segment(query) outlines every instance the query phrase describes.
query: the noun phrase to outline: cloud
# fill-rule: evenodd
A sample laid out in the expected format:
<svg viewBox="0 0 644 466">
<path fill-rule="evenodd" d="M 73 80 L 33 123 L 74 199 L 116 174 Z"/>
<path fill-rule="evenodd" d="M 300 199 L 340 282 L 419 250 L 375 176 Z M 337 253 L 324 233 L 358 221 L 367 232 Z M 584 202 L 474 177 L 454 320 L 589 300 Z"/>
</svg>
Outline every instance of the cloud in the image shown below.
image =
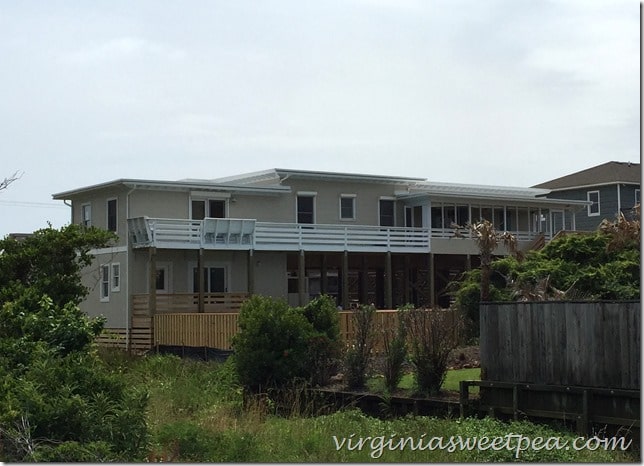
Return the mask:
<svg viewBox="0 0 644 466">
<path fill-rule="evenodd" d="M 145 57 L 158 58 L 173 60 L 181 59 L 186 55 L 184 51 L 176 47 L 165 44 L 154 42 L 138 37 L 119 37 L 102 42 L 98 42 L 90 44 L 67 54 L 65 58 L 71 63 L 80 64 L 94 64 L 103 62 L 126 61 L 140 59 Z"/>
</svg>

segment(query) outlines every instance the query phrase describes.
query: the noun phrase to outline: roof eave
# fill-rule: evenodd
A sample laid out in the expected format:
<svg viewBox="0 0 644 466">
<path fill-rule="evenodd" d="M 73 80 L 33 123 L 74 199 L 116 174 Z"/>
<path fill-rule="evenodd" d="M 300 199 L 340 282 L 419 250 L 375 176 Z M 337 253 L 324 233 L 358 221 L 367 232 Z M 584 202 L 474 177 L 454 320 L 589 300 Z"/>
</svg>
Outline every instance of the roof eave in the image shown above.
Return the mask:
<svg viewBox="0 0 644 466">
<path fill-rule="evenodd" d="M 278 194 L 290 192 L 290 187 L 286 186 L 272 186 L 268 187 L 260 186 L 255 186 L 251 187 L 226 184 L 217 184 L 198 182 L 176 181 L 143 180 L 133 179 L 120 179 L 59 193 L 52 195 L 53 199 L 58 200 L 64 200 L 80 194 L 120 185 L 133 189 L 172 190 L 184 191 L 197 190 L 217 192 L 225 191 L 240 194 Z"/>
</svg>

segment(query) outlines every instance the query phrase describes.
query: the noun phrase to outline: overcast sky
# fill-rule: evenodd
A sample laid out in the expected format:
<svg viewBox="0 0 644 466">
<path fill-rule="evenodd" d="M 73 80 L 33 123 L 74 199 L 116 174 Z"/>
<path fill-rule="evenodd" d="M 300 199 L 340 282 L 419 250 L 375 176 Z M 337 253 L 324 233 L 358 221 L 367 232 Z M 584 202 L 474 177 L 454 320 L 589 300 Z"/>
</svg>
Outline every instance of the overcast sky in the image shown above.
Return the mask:
<svg viewBox="0 0 644 466">
<path fill-rule="evenodd" d="M 183 178 L 213 178 L 277 167 L 284 168 L 425 177 L 432 181 L 520 186 L 530 186 L 608 161 L 639 161 L 640 101 L 639 3 L 635 1 L 398 0 L 224 1 L 6 1 L 0 2 L 0 180 L 18 170 L 25 174 L 0 195 L 0 238 L 11 232 L 29 232 L 51 223 L 57 228 L 69 222 L 69 208 L 51 198 L 51 194 L 120 178 L 175 180 Z"/>
</svg>

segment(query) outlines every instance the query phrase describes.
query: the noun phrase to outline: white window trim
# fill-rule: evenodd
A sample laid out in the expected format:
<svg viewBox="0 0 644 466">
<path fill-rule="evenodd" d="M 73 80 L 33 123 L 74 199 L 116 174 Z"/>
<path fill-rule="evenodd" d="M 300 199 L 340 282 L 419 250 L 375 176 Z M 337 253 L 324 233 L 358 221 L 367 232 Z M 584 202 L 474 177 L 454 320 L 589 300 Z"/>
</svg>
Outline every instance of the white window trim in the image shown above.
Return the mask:
<svg viewBox="0 0 644 466">
<path fill-rule="evenodd" d="M 114 201 L 116 201 L 116 221 L 115 230 L 113 230 L 115 234 L 118 234 L 118 217 L 119 219 L 118 212 L 118 198 L 116 197 L 106 199 L 105 205 L 106 209 L 105 216 L 105 220 L 106 230 L 110 229 L 109 228 L 109 202 L 113 200 Z"/>
<path fill-rule="evenodd" d="M 92 212 L 91 203 L 83 203 L 82 205 L 81 203 L 80 220 L 80 224 L 87 227 L 91 227 L 92 225 Z M 85 209 L 86 207 L 89 214 L 88 222 L 86 225 L 85 220 Z"/>
<path fill-rule="evenodd" d="M 592 191 L 588 191 L 587 194 L 587 201 L 592 202 L 590 198 L 592 194 L 597 193 L 597 212 L 592 212 L 591 210 L 595 204 L 595 203 L 588 205 L 587 212 L 587 213 L 589 217 L 595 216 L 599 216 L 601 211 L 600 204 L 600 192 L 599 190 L 596 190 Z"/>
<path fill-rule="evenodd" d="M 117 262 L 110 265 L 110 286 L 112 292 L 120 292 L 121 276 L 121 272 L 120 263 Z M 117 279 L 117 283 L 115 285 L 115 278 Z"/>
<path fill-rule="evenodd" d="M 339 201 L 339 221 L 355 221 L 357 218 L 357 211 L 356 213 L 357 205 L 356 201 L 357 195 L 355 194 L 340 194 Z M 353 199 L 352 213 L 352 217 L 342 217 L 342 199 Z"/>
<path fill-rule="evenodd" d="M 110 298 L 110 291 L 111 287 L 110 278 L 110 270 L 111 268 L 109 264 L 99 264 L 99 298 L 100 302 L 109 302 Z M 106 289 L 107 295 L 102 294 L 104 289 Z M 107 283 L 107 288 L 103 288 L 105 283 Z M 104 272 L 107 271 L 107 273 Z"/>
</svg>

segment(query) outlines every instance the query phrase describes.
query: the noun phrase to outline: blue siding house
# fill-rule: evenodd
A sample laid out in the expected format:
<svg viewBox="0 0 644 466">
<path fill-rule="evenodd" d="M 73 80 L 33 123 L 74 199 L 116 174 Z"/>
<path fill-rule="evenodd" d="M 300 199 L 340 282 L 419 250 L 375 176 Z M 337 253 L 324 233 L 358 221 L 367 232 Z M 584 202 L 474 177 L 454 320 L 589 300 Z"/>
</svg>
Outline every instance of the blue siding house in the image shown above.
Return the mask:
<svg viewBox="0 0 644 466">
<path fill-rule="evenodd" d="M 634 205 L 640 204 L 641 170 L 639 163 L 612 161 L 533 186 L 533 188 L 549 189 L 550 191 L 545 197 L 554 197 L 558 199 L 583 200 L 590 202 L 587 208 L 576 214 L 576 229 L 582 231 L 592 231 L 596 229 L 603 219 L 614 220 L 620 211 L 628 218 L 635 216 Z"/>
</svg>

